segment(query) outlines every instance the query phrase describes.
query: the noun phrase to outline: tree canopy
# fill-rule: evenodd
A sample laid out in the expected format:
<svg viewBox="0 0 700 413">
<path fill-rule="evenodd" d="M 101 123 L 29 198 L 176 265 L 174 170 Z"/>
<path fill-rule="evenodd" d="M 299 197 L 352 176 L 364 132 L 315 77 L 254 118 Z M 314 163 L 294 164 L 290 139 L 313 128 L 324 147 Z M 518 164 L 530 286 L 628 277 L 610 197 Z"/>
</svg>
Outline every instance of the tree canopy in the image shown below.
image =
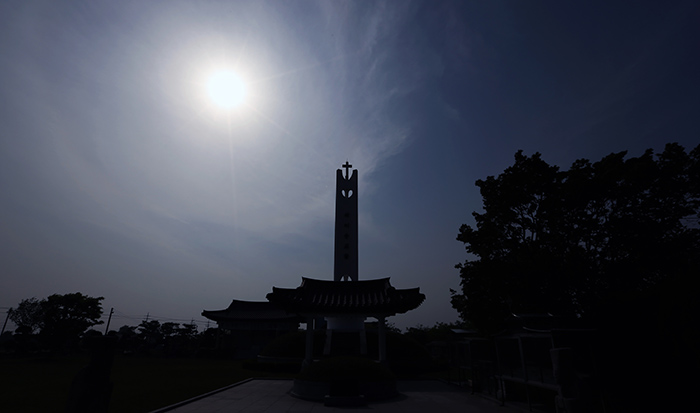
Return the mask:
<svg viewBox="0 0 700 413">
<path fill-rule="evenodd" d="M 104 299 L 103 297 L 91 297 L 78 292 L 66 294 L 54 294 L 39 301 L 35 298 L 22 300 L 16 309 L 11 312 L 10 319 L 24 332 L 31 333 L 38 329 L 41 335 L 54 344 L 59 345 L 70 339 L 76 339 L 89 328 L 95 325 L 104 323 L 99 319 L 102 315 L 102 309 L 100 301 Z"/>
<path fill-rule="evenodd" d="M 11 309 L 10 311 L 9 318 L 14 322 L 17 327 L 18 332 L 31 334 L 35 331 L 40 328 L 42 321 L 42 313 L 41 302 L 34 297 L 27 299 L 23 299 L 18 305 L 16 309 Z"/>
<path fill-rule="evenodd" d="M 627 152 L 613 153 L 594 163 L 584 159 L 576 160 L 566 172 L 544 161 L 539 153 L 527 157 L 521 150 L 515 154 L 515 162 L 497 177 L 490 176 L 476 182 L 483 199 L 483 212 L 472 212 L 477 226 L 462 225 L 456 240 L 463 242 L 469 257 L 465 262 L 457 265 L 461 278 L 461 291 L 452 291 L 452 304 L 464 318 L 483 330 L 492 329 L 511 313 L 547 313 L 584 318 L 595 312 L 602 302 L 621 295 L 643 291 L 671 277 L 699 270 L 700 230 L 697 222 L 700 206 L 700 145 L 688 153 L 679 144 L 669 144 L 657 156 L 650 148 L 640 157 L 626 158 Z"/>
<path fill-rule="evenodd" d="M 46 300 L 42 300 L 43 319 L 42 326 L 42 334 L 59 337 L 78 337 L 89 328 L 95 325 L 104 323 L 100 319 L 103 311 L 100 302 L 105 297 L 91 297 L 78 292 L 61 295 L 57 294 L 50 295 Z"/>
</svg>

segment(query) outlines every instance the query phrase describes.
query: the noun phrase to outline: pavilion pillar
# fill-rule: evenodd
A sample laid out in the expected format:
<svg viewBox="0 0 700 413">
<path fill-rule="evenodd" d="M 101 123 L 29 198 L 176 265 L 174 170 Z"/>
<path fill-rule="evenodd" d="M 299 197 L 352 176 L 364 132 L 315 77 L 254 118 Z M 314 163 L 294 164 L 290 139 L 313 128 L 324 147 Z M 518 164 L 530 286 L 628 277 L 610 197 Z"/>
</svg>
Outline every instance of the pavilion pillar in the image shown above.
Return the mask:
<svg viewBox="0 0 700 413">
<path fill-rule="evenodd" d="M 386 363 L 387 359 L 386 348 L 386 330 L 385 317 L 377 317 L 378 321 L 378 343 L 379 363 Z"/>
<path fill-rule="evenodd" d="M 307 317 L 306 324 L 307 324 L 306 329 L 306 334 L 305 357 L 304 361 L 303 363 L 305 367 L 311 364 L 313 360 L 313 352 L 314 330 L 314 321 L 313 317 Z"/>
</svg>

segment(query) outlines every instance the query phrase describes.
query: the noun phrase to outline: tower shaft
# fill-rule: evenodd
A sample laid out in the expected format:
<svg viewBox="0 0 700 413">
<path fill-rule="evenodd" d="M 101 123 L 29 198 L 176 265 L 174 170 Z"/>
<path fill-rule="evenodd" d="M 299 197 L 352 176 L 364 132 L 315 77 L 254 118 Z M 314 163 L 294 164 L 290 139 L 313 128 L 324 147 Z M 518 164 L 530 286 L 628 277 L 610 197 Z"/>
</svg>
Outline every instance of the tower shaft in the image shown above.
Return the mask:
<svg viewBox="0 0 700 413">
<path fill-rule="evenodd" d="M 351 166 L 348 162 L 343 166 L 346 170 L 345 177 L 342 170 L 338 169 L 336 175 L 336 198 L 334 274 L 334 281 L 350 280 L 358 281 L 358 212 L 357 191 L 358 183 L 357 170 L 350 170 Z"/>
</svg>

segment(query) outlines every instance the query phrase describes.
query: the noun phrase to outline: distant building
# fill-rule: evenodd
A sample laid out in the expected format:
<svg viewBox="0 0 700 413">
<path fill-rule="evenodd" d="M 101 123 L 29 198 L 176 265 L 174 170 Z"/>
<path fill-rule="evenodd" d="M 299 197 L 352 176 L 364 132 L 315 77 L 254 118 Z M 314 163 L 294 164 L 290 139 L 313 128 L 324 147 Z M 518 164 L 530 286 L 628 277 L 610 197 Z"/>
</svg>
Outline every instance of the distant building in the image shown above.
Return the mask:
<svg viewBox="0 0 700 413">
<path fill-rule="evenodd" d="M 229 350 L 235 358 L 249 358 L 254 357 L 272 340 L 281 335 L 298 330 L 302 319 L 294 314 L 290 314 L 270 302 L 243 301 L 234 299 L 227 309 L 211 311 L 203 310 L 202 315 L 207 318 L 217 322 L 220 332 L 218 347 Z"/>
</svg>

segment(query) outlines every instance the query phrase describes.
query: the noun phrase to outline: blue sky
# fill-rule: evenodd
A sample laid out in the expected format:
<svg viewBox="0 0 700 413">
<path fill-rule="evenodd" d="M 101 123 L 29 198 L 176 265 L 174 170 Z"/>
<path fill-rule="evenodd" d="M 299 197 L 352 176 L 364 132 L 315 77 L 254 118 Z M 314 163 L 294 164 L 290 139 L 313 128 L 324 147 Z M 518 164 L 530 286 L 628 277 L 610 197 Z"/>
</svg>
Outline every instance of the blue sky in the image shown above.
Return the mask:
<svg viewBox="0 0 700 413">
<path fill-rule="evenodd" d="M 626 149 L 632 157 L 675 141 L 690 149 L 700 142 L 700 48 L 699 7 L 694 1 L 490 2 L 346 2 L 342 1 L 140 2 L 3 1 L 0 10 L 0 307 L 7 309 L 25 298 L 77 291 L 104 298 L 104 309 L 115 308 L 115 324 L 137 324 L 143 316 L 201 321 L 200 311 L 226 308 L 232 299 L 263 300 L 272 287 L 297 287 L 302 277 L 332 279 L 334 172 L 348 159 L 359 172 L 360 279 L 389 277 L 397 288 L 419 287 L 428 297 L 418 310 L 391 319 L 399 328 L 458 319 L 449 302 L 449 289 L 460 285 L 454 265 L 467 257 L 455 238 L 460 224 L 472 222 L 471 212 L 480 209 L 481 199 L 473 181 L 497 174 L 512 163 L 515 151 L 541 152 L 547 162 L 566 168 L 577 158 L 595 159 Z M 205 93 L 206 74 L 223 66 L 238 72 L 248 91 L 242 105 L 228 112 L 215 107 Z"/>
</svg>

